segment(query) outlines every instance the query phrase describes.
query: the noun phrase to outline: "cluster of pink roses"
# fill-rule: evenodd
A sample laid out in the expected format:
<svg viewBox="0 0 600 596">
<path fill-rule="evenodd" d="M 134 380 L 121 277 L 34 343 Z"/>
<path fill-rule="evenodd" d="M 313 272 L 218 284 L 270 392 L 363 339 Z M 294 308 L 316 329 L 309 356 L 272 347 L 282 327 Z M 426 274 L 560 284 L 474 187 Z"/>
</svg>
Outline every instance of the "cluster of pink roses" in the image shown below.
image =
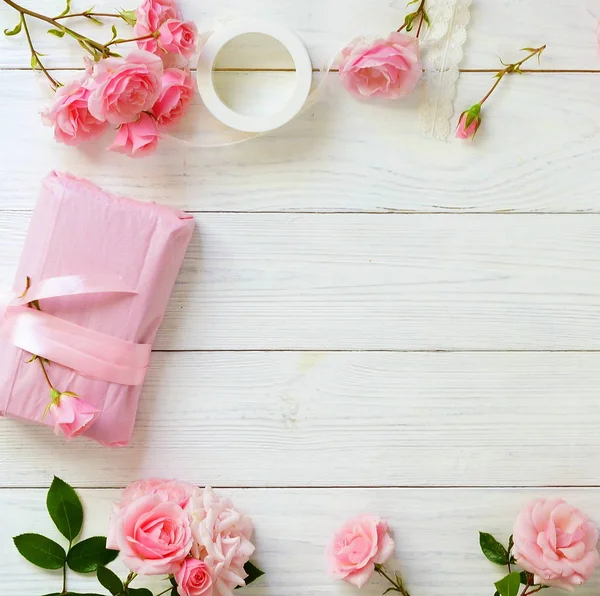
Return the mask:
<svg viewBox="0 0 600 596">
<path fill-rule="evenodd" d="M 54 127 L 55 140 L 73 146 L 98 138 L 110 127 L 117 127 L 117 135 L 109 149 L 134 157 L 154 152 L 158 143 L 161 129 L 177 122 L 184 114 L 193 98 L 193 80 L 187 68 L 167 67 L 170 63 L 175 64 L 177 57 L 190 58 L 195 51 L 198 38 L 197 29 L 193 23 L 181 21 L 174 0 L 147 0 L 136 10 L 136 23 L 134 28 L 139 49 L 130 53 L 126 58 L 109 57 L 90 64 L 83 79 L 59 88 L 52 106 L 42 114 L 45 123 Z"/>
<path fill-rule="evenodd" d="M 253 526 L 249 518 L 236 510 L 229 499 L 218 497 L 211 488 L 201 489 L 181 482 L 164 480 L 137 481 L 126 489 L 119 504 L 113 509 L 106 547 L 119 551 L 124 564 L 133 572 L 142 575 L 169 575 L 176 584 L 179 596 L 210 596 L 214 590 L 221 596 L 229 596 L 237 586 L 244 586 L 247 575 L 245 568 L 255 549 L 251 541 Z"/>
</svg>

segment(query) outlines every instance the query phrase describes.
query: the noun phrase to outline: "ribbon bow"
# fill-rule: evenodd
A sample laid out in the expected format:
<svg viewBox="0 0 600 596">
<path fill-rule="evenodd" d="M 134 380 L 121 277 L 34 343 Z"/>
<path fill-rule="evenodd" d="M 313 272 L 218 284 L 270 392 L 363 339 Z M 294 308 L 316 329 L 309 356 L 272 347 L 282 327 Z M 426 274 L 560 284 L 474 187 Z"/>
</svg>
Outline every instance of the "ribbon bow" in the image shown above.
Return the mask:
<svg viewBox="0 0 600 596">
<path fill-rule="evenodd" d="M 123 385 L 137 386 L 143 383 L 149 361 L 151 350 L 151 344 L 137 344 L 98 332 L 64 320 L 31 307 L 28 305 L 44 299 L 92 294 L 113 294 L 134 295 L 138 293 L 127 287 L 122 279 L 114 276 L 89 276 L 76 275 L 51 278 L 31 285 L 23 296 L 14 298 L 5 305 L 0 305 L 0 338 L 8 341 L 20 349 L 74 370 L 87 377 Z"/>
</svg>

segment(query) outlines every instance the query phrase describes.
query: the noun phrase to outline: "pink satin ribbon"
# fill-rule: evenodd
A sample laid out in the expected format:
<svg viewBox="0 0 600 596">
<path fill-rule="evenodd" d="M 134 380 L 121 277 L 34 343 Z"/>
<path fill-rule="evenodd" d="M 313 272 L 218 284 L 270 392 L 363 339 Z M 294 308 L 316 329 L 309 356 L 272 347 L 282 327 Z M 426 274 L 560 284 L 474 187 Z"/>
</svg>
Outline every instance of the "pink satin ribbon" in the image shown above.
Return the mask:
<svg viewBox="0 0 600 596">
<path fill-rule="evenodd" d="M 130 295 L 137 293 L 126 286 L 122 279 L 112 276 L 77 276 L 51 278 L 32 285 L 24 298 L 15 298 L 4 307 L 0 306 L 0 336 L 22 350 L 39 356 L 76 371 L 87 377 L 123 385 L 141 385 L 144 380 L 151 352 L 151 345 L 133 343 L 80 326 L 28 306 L 32 302 L 43 299 L 74 296 L 87 294 Z"/>
</svg>

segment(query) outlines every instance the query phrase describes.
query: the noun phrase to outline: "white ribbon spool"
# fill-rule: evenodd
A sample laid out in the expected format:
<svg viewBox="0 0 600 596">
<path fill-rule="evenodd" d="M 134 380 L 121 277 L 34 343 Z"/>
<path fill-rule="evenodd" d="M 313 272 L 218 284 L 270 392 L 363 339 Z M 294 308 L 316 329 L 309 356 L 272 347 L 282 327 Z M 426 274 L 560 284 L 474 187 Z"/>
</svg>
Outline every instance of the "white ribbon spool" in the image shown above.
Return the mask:
<svg viewBox="0 0 600 596">
<path fill-rule="evenodd" d="M 197 68 L 197 80 L 199 93 L 207 109 L 221 122 L 232 129 L 249 133 L 264 133 L 278 128 L 289 122 L 301 112 L 307 101 L 312 85 L 312 63 L 308 52 L 302 41 L 291 31 L 274 23 L 255 19 L 244 19 L 235 21 L 223 26 L 209 37 L 202 49 Z M 227 43 L 238 37 L 247 34 L 262 34 L 275 39 L 286 48 L 293 60 L 296 71 L 296 84 L 291 96 L 285 105 L 277 112 L 265 115 L 247 115 L 236 112 L 222 101 L 214 85 L 213 70 L 218 55 Z"/>
</svg>

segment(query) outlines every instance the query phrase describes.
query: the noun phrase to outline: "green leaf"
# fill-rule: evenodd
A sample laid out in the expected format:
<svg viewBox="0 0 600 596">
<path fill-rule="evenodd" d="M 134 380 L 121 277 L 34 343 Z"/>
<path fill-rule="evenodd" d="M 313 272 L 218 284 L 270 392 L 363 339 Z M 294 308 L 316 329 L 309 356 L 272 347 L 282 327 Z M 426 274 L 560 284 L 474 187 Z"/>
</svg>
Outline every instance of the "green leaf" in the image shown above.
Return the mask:
<svg viewBox="0 0 600 596">
<path fill-rule="evenodd" d="M 122 9 L 118 11 L 121 17 L 126 23 L 132 27 L 136 25 L 137 21 L 137 15 L 135 10 L 126 10 Z"/>
<path fill-rule="evenodd" d="M 66 553 L 62 546 L 48 538 L 38 534 L 28 533 L 17 536 L 13 538 L 14 544 L 21 555 L 30 562 L 39 567 L 52 570 L 59 569 L 63 567 L 66 561 Z"/>
<path fill-rule="evenodd" d="M 66 7 L 64 11 L 62 12 L 60 16 L 65 16 L 69 14 L 71 10 L 71 0 L 66 0 Z"/>
<path fill-rule="evenodd" d="M 520 589 L 520 572 L 513 572 L 503 578 L 494 584 L 500 596 L 517 596 Z"/>
<path fill-rule="evenodd" d="M 245 581 L 246 586 L 251 584 L 265 574 L 264 572 L 252 563 L 253 562 L 248 561 L 244 567 L 244 569 L 248 576 Z"/>
<path fill-rule="evenodd" d="M 58 530 L 70 541 L 74 540 L 79 534 L 81 530 L 83 521 L 83 510 L 81 502 L 79 498 L 72 487 L 58 477 L 55 476 L 47 496 L 47 509 Z"/>
<path fill-rule="evenodd" d="M 508 553 L 505 547 L 501 544 L 490 534 L 480 532 L 480 536 L 479 541 L 482 552 L 488 560 L 495 564 L 504 566 L 508 564 Z"/>
<path fill-rule="evenodd" d="M 416 13 L 410 13 L 412 14 L 408 14 L 405 18 L 405 28 L 407 32 L 411 31 L 413 27 L 413 22 L 416 16 Z"/>
<path fill-rule="evenodd" d="M 5 29 L 3 33 L 7 36 L 13 36 L 17 35 L 21 32 L 22 28 L 23 21 L 21 19 L 13 29 Z"/>
<path fill-rule="evenodd" d="M 50 29 L 46 32 L 54 36 L 59 38 L 63 38 L 65 34 L 64 30 L 54 29 Z"/>
<path fill-rule="evenodd" d="M 109 43 L 114 41 L 118 36 L 118 31 L 116 27 L 116 26 L 113 25 L 111 28 L 112 33 L 112 37 Z"/>
<path fill-rule="evenodd" d="M 116 559 L 119 551 L 106 549 L 106 537 L 97 536 L 85 540 L 73 546 L 68 553 L 67 558 L 67 565 L 74 571 L 80 573 L 88 573 L 95 572 L 99 566 L 104 566 Z"/>
<path fill-rule="evenodd" d="M 145 588 L 138 588 L 134 589 L 130 588 L 128 590 L 128 596 L 153 596 L 152 592 L 149 589 Z"/>
<path fill-rule="evenodd" d="M 118 576 L 113 572 L 107 568 L 103 566 L 99 566 L 97 569 L 97 576 L 98 580 L 102 586 L 108 590 L 113 596 L 117 595 L 124 591 L 124 586 L 122 582 Z"/>
<path fill-rule="evenodd" d="M 39 63 L 39 62 L 38 58 L 36 54 L 32 54 L 31 60 L 30 63 L 31 68 L 34 70 L 36 69 Z"/>
</svg>

